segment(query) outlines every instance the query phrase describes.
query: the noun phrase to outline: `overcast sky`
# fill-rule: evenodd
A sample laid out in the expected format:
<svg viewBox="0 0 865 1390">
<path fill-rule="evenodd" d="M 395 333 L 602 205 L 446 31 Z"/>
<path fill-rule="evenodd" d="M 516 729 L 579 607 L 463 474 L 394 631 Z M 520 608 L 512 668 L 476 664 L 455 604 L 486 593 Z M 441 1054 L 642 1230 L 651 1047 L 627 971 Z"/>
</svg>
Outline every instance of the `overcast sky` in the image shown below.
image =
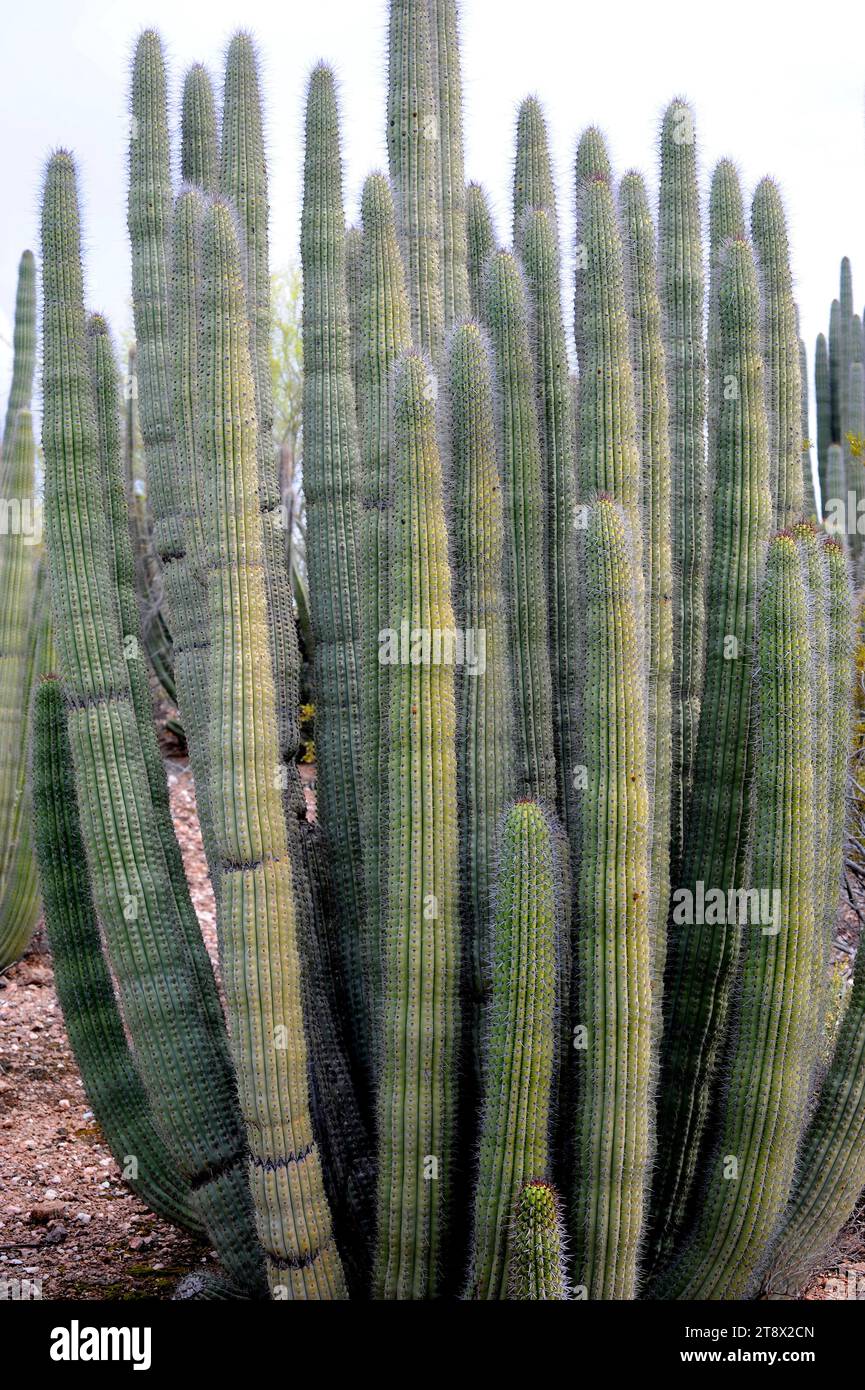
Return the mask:
<svg viewBox="0 0 865 1390">
<path fill-rule="evenodd" d="M 763 173 L 774 173 L 784 193 L 792 236 L 794 273 L 811 369 L 815 334 L 826 328 L 841 255 L 852 256 L 856 309 L 865 298 L 865 11 L 860 3 L 824 0 L 817 10 L 794 11 L 774 0 L 724 0 L 716 5 L 669 0 L 462 0 L 467 176 L 484 182 L 492 196 L 502 240 L 508 239 L 513 130 L 518 102 L 529 91 L 539 94 L 547 110 L 559 178 L 560 212 L 566 228 L 572 224 L 570 168 L 578 133 L 591 122 L 605 130 L 617 174 L 638 166 L 657 187 L 657 123 L 667 101 L 680 94 L 695 103 L 704 192 L 715 160 L 729 154 L 739 164 L 748 196 Z M 10 328 L 17 260 L 25 245 L 38 250 L 38 194 L 46 155 L 58 144 L 72 149 L 78 159 L 85 231 L 85 280 L 88 306 L 107 312 L 118 335 L 130 327 L 129 258 L 125 219 L 128 74 L 135 39 L 141 27 L 156 26 L 167 47 L 175 130 L 183 72 L 192 61 L 204 61 L 221 84 L 222 55 L 232 31 L 241 24 L 256 35 L 261 53 L 269 147 L 272 264 L 277 268 L 297 257 L 304 87 L 309 70 L 321 56 L 333 64 L 340 82 L 349 217 L 353 219 L 364 174 L 384 164 L 386 0 L 282 0 L 32 0 L 4 8 L 0 79 L 0 397 L 5 403 L 10 367 Z"/>
</svg>

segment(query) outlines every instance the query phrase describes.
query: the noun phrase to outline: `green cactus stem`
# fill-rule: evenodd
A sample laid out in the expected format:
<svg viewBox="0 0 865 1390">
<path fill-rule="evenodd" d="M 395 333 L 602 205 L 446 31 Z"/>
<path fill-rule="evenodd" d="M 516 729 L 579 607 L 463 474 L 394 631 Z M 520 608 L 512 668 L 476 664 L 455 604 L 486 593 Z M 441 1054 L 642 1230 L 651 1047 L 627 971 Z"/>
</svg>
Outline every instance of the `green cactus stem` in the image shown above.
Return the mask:
<svg viewBox="0 0 865 1390">
<path fill-rule="evenodd" d="M 18 412 L 22 409 L 31 409 L 36 359 L 36 278 L 35 261 L 32 251 L 26 249 L 21 256 L 18 269 L 13 336 L 13 370 L 2 440 L 9 447 L 13 443 Z"/>
<path fill-rule="evenodd" d="M 547 578 L 544 553 L 545 522 L 541 456 L 525 288 L 517 262 L 509 253 L 497 252 L 488 262 L 485 278 L 486 317 L 489 327 L 495 371 L 496 423 L 502 467 L 505 509 L 505 581 L 510 611 L 516 720 L 516 787 L 521 795 L 551 806 L 555 804 L 556 781 L 551 674 L 548 640 Z"/>
<path fill-rule="evenodd" d="M 556 198 L 546 122 L 542 106 L 536 97 L 530 96 L 520 104 L 517 123 L 516 150 L 513 184 L 513 211 L 514 243 L 518 242 L 523 218 L 526 211 L 536 209 L 546 212 L 556 233 Z"/>
<path fill-rule="evenodd" d="M 773 503 L 773 530 L 785 529 L 801 518 L 803 511 L 801 410 L 801 392 L 798 337 L 785 214 L 778 187 L 772 179 L 764 178 L 758 185 L 752 202 L 751 225 L 761 291 L 763 352 L 765 365 L 765 395 L 769 434 L 770 486 Z"/>
<path fill-rule="evenodd" d="M 818 472 L 821 500 L 821 511 L 818 515 L 824 515 L 826 499 L 829 495 L 827 473 L 828 449 L 831 442 L 831 419 L 830 374 L 827 341 L 822 333 L 817 336 L 815 351 L 815 389 L 817 420 L 817 450 Z"/>
<path fill-rule="evenodd" d="M 445 315 L 442 288 L 443 245 L 441 215 L 441 145 L 438 94 L 436 86 L 430 18 L 433 0 L 392 0 L 389 11 L 388 99 L 387 126 L 389 168 L 393 186 L 397 223 L 411 311 L 413 343 L 436 365 L 444 347 Z M 443 17 L 448 0 L 435 0 L 435 10 Z M 449 236 L 456 235 L 452 217 Z"/>
<path fill-rule="evenodd" d="M 560 1200 L 557 1191 L 550 1183 L 536 1179 L 526 1184 L 518 1197 L 513 1218 L 510 1265 L 510 1299 L 518 1301 L 568 1300 L 565 1266 L 565 1242 Z"/>
<path fill-rule="evenodd" d="M 519 801 L 506 813 L 502 828 L 492 956 L 492 988 L 487 1009 L 483 1105 L 480 1132 L 471 1260 L 466 1296 L 478 1300 L 499 1299 L 507 1297 L 514 1205 L 527 1178 L 547 1175 L 553 1075 L 557 1037 L 557 870 L 551 826 L 537 803 Z"/>
<path fill-rule="evenodd" d="M 757 603 L 771 520 L 768 447 L 760 337 L 760 305 L 753 256 L 747 241 L 739 238 L 727 246 L 719 297 L 722 380 L 713 488 L 712 544 L 707 581 L 706 677 L 687 838 L 677 888 L 696 895 L 698 883 L 725 892 L 745 888 L 749 794 L 752 767 L 751 708 Z M 659 1250 L 667 1247 L 682 1231 L 697 1174 L 717 1063 L 724 1036 L 741 932 L 737 926 L 676 922 L 676 893 L 669 937 L 659 1111 L 659 1157 L 654 1204 L 654 1231 Z"/>
<path fill-rule="evenodd" d="M 229 1276 L 244 1291 L 259 1291 L 262 1279 L 261 1256 L 254 1234 L 234 1082 L 215 984 L 188 897 L 179 898 L 167 864 L 131 696 L 128 665 L 111 578 L 114 562 L 99 479 L 101 468 L 98 426 L 86 350 L 75 168 L 70 155 L 59 151 L 48 164 L 43 207 L 44 322 L 43 439 L 46 466 L 45 505 L 56 629 L 83 837 L 87 847 L 94 906 L 104 930 L 110 963 L 153 1112 L 180 1172 L 194 1190 L 196 1213 L 206 1227 Z"/>
<path fill-rule="evenodd" d="M 399 356 L 411 347 L 410 313 L 396 233 L 394 209 L 388 180 L 380 174 L 372 174 L 364 185 L 362 203 L 364 236 L 358 373 L 360 385 L 358 403 L 361 428 L 360 516 L 361 664 L 363 866 L 365 875 L 367 916 L 364 932 L 363 965 L 368 984 L 373 1036 L 377 1030 L 381 1003 L 381 920 L 386 754 L 387 747 L 386 688 L 388 669 L 380 663 L 381 635 L 389 623 L 389 546 L 392 517 L 391 466 L 392 371 Z"/>
<path fill-rule="evenodd" d="M 661 1298 L 742 1299 L 753 1291 L 765 1250 L 785 1206 L 793 1180 L 802 1113 L 807 1100 L 814 1043 L 812 980 L 817 920 L 814 899 L 814 781 L 808 605 L 804 579 L 794 539 L 784 533 L 771 541 L 761 599 L 757 669 L 757 729 L 749 888 L 764 897 L 770 909 L 744 926 L 742 985 L 724 1090 L 720 1141 L 709 1163 L 693 1240 L 680 1260 L 660 1279 L 656 1292 Z"/>
<path fill-rule="evenodd" d="M 468 267 L 470 295 L 470 309 L 472 317 L 482 323 L 485 318 L 485 300 L 483 282 L 485 267 L 495 248 L 495 234 L 487 196 L 483 188 L 477 183 L 469 183 L 467 190 L 466 201 L 467 217 Z"/>
<path fill-rule="evenodd" d="M 467 257 L 466 200 L 462 121 L 462 84 L 459 45 L 458 7 L 455 0 L 428 0 L 433 78 L 437 101 L 439 153 L 439 223 L 441 230 L 442 299 L 445 332 L 468 316 L 470 310 Z"/>
<path fill-rule="evenodd" d="M 239 1096 L 248 1139 L 248 1170 L 259 1236 L 266 1253 L 271 1293 L 284 1298 L 345 1298 L 345 1279 L 334 1241 L 318 1150 L 311 1124 L 293 874 L 280 785 L 276 697 L 269 645 L 265 638 L 268 617 L 256 452 L 254 394 L 241 257 L 233 214 L 227 203 L 214 202 L 204 215 L 202 234 L 202 282 L 203 364 L 201 396 L 207 503 L 206 518 L 210 576 L 212 726 L 210 757 L 215 834 L 221 857 L 219 886 L 223 973 Z"/>
<path fill-rule="evenodd" d="M 358 427 L 362 425 L 361 400 L 360 363 L 362 346 L 361 302 L 363 289 L 363 235 L 360 227 L 351 227 L 346 230 L 345 241 L 346 271 L 346 290 L 348 302 L 350 330 L 352 378 L 358 413 Z"/>
<path fill-rule="evenodd" d="M 660 1024 L 670 882 L 669 844 L 670 830 L 671 762 L 670 730 L 673 663 L 673 586 L 671 523 L 671 475 L 669 421 L 660 303 L 657 291 L 654 230 L 644 181 L 638 173 L 627 173 L 619 188 L 619 214 L 622 231 L 625 292 L 630 328 L 630 349 L 640 450 L 642 531 L 645 544 L 643 555 L 647 612 L 646 628 L 648 647 L 646 666 L 648 752 L 648 778 L 651 801 L 651 916 L 654 1008 Z"/>
<path fill-rule="evenodd" d="M 216 111 L 213 87 L 207 69 L 202 64 L 194 64 L 187 72 L 184 82 L 181 115 L 181 176 L 184 183 L 195 185 L 207 194 L 214 194 L 218 188 L 219 155 Z"/>
<path fill-rule="evenodd" d="M 433 1297 L 440 1291 L 447 1238 L 456 1105 L 459 982 L 457 798 L 453 667 L 434 659 L 433 634 L 454 630 L 441 474 L 429 369 L 423 358 L 409 353 L 398 364 L 394 389 L 394 450 L 391 632 L 420 634 L 419 660 L 398 660 L 391 668 L 389 712 L 387 887 L 383 927 L 385 979 L 382 1058 L 379 1091 L 379 1215 L 374 1288 L 376 1298 L 393 1299 Z"/>
<path fill-rule="evenodd" d="M 646 726 L 642 663 L 643 610 L 636 597 L 636 569 L 623 510 L 609 498 L 600 498 L 590 509 L 584 540 L 585 608 L 585 663 L 582 699 L 587 779 L 582 796 L 581 854 L 575 865 L 577 916 L 577 999 L 574 1040 L 579 1077 L 572 1228 L 575 1250 L 575 1282 L 590 1299 L 634 1298 L 649 1165 L 652 1078 L 652 1015 Z"/>
<path fill-rule="evenodd" d="M 705 436 L 706 414 L 706 346 L 703 327 L 704 283 L 694 114 L 686 103 L 677 99 L 666 109 L 661 129 L 661 180 L 659 210 L 659 287 L 663 319 L 669 403 L 672 469 L 673 559 L 677 588 L 674 612 L 673 751 L 671 841 L 671 858 L 674 870 L 681 854 L 686 810 L 691 790 L 699 720 L 704 655 L 707 473 Z"/>
<path fill-rule="evenodd" d="M 160 1216 L 201 1236 L 203 1229 L 194 1212 L 188 1185 L 183 1181 L 159 1132 L 135 1061 L 126 1038 L 95 915 L 78 813 L 73 769 L 61 686 L 56 679 L 45 679 L 37 692 L 35 704 L 33 784 L 36 853 L 55 982 L 67 1032 L 91 1107 L 124 1178 L 143 1201 Z"/>
<path fill-rule="evenodd" d="M 351 1032 L 355 1053 L 366 1070 L 369 1040 L 364 961 L 365 909 L 360 827 L 362 762 L 360 728 L 361 599 L 357 563 L 360 527 L 357 487 L 360 453 L 351 370 L 348 308 L 345 285 L 345 237 L 342 204 L 338 118 L 333 74 L 321 65 L 312 73 L 307 100 L 304 202 L 301 235 L 304 298 L 303 313 L 304 381 L 304 480 L 307 514 L 307 558 L 315 648 L 314 674 L 319 816 L 327 831 L 340 931 L 344 976 L 349 993 Z"/>
</svg>

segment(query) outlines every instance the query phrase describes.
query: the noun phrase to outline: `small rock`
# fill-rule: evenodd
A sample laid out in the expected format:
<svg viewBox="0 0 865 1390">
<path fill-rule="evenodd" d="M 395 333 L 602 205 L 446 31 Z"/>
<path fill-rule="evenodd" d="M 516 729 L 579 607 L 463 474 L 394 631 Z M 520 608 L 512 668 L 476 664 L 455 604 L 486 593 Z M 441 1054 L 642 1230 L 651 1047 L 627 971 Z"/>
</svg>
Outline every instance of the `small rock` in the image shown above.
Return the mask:
<svg viewBox="0 0 865 1390">
<path fill-rule="evenodd" d="M 33 1205 L 30 1209 L 29 1214 L 29 1221 L 34 1224 L 44 1224 L 63 1215 L 66 1209 L 66 1204 L 61 1201 L 47 1201 Z"/>
<path fill-rule="evenodd" d="M 89 1223 L 92 1219 L 90 1214 L 84 1211 L 80 1211 L 75 1214 L 75 1220 L 83 1224 Z"/>
</svg>

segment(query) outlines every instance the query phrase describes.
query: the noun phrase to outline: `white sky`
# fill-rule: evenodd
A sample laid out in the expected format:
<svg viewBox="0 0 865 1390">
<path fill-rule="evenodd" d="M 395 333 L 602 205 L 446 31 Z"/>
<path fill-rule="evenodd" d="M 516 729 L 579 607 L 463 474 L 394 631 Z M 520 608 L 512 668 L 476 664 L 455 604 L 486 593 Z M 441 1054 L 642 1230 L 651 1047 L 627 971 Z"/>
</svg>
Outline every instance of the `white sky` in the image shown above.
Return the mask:
<svg viewBox="0 0 865 1390">
<path fill-rule="evenodd" d="M 748 196 L 763 173 L 774 173 L 785 196 L 792 237 L 794 272 L 812 373 L 814 335 L 825 330 L 842 254 L 852 257 L 857 310 L 865 297 L 865 125 L 863 114 L 865 8 L 845 0 L 824 0 L 816 11 L 765 0 L 639 0 L 601 0 L 580 4 L 546 0 L 462 0 L 467 176 L 484 182 L 492 197 L 501 238 L 507 241 L 514 124 L 518 102 L 528 92 L 537 92 L 547 109 L 559 179 L 560 215 L 566 228 L 572 225 L 570 169 L 577 137 L 586 124 L 597 123 L 607 134 L 616 173 L 638 166 L 656 188 L 658 119 L 668 100 L 681 94 L 695 103 L 705 191 L 716 159 L 730 154 L 740 166 Z M 0 186 L 5 191 L 0 226 L 0 401 L 5 403 L 10 367 L 9 339 L 17 260 L 25 245 L 38 250 L 38 202 L 44 160 L 54 146 L 70 147 L 78 160 L 83 201 L 88 305 L 108 313 L 118 336 L 129 327 L 129 257 L 125 223 L 127 90 L 130 58 L 138 31 L 148 25 L 160 30 L 168 54 L 175 127 L 182 74 L 192 61 L 205 61 L 219 84 L 224 46 L 237 25 L 251 29 L 259 43 L 266 101 L 271 187 L 271 257 L 275 268 L 297 257 L 304 89 L 308 71 L 321 56 L 333 64 L 340 81 L 348 213 L 353 219 L 364 175 L 384 164 L 386 0 L 291 0 L 280 4 L 251 0 L 31 0 L 4 8 L 0 74 Z"/>
</svg>

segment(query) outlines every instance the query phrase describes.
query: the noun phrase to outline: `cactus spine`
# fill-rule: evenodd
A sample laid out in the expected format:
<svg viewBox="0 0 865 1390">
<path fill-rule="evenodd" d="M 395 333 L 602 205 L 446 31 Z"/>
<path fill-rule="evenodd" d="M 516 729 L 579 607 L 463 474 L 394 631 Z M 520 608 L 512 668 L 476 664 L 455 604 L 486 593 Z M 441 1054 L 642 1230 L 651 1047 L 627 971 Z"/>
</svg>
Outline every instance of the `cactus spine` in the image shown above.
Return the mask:
<svg viewBox="0 0 865 1390">
<path fill-rule="evenodd" d="M 357 559 L 360 531 L 357 491 L 359 445 L 351 373 L 349 323 L 345 284 L 345 246 L 337 106 L 332 72 L 321 65 L 312 73 L 307 102 L 304 200 L 301 237 L 304 295 L 304 474 L 307 514 L 307 553 L 315 647 L 316 741 L 320 814 L 332 847 L 335 899 L 340 916 L 341 954 L 351 1005 L 351 1032 L 356 1055 L 366 1069 L 369 1045 L 363 941 L 365 917 L 360 829 L 360 788 L 361 766 L 359 672 L 361 633 Z"/>
<path fill-rule="evenodd" d="M 586 1032 L 585 1048 L 578 1053 L 579 1072 L 574 1201 L 575 1282 L 589 1299 L 634 1298 L 649 1156 L 652 1068 L 652 1019 L 645 704 L 638 633 L 643 629 L 643 612 L 636 595 L 636 575 L 624 513 L 611 499 L 601 498 L 591 507 L 585 538 L 585 665 L 582 698 L 587 785 L 582 794 L 581 854 L 576 862 L 578 1021 Z"/>
<path fill-rule="evenodd" d="M 463 903 L 463 945 L 470 1009 L 471 1051 L 475 1072 L 479 1071 L 483 1045 L 482 1014 L 492 988 L 492 893 L 495 877 L 500 823 L 510 795 L 513 772 L 513 700 L 507 612 L 503 592 L 503 500 L 496 453 L 493 396 L 489 358 L 481 330 L 471 322 L 457 328 L 450 338 L 448 383 L 451 406 L 450 452 L 454 493 L 452 541 L 455 572 L 454 608 L 458 630 L 478 644 L 473 655 L 483 660 L 474 668 L 456 668 L 458 781 L 461 824 L 460 854 Z"/>
<path fill-rule="evenodd" d="M 793 1178 L 800 1121 L 807 1094 L 813 1044 L 812 953 L 815 948 L 813 770 L 811 718 L 811 682 L 807 595 L 794 539 L 781 534 L 770 545 L 760 606 L 754 815 L 751 832 L 751 890 L 768 895 L 772 915 L 746 927 L 742 986 L 725 1090 L 721 1138 L 711 1164 L 693 1244 L 658 1287 L 663 1298 L 742 1299 L 752 1288 L 769 1241 L 788 1196 Z"/>
<path fill-rule="evenodd" d="M 707 582 L 706 682 L 695 761 L 694 788 L 679 887 L 696 894 L 699 884 L 725 892 L 744 887 L 752 740 L 750 709 L 757 601 L 771 518 L 768 449 L 759 330 L 759 299 L 753 257 L 748 243 L 741 239 L 728 244 L 719 296 L 722 381 L 713 485 L 712 545 Z M 655 1234 L 660 1248 L 677 1236 L 685 1219 L 702 1146 L 716 1064 L 724 1035 L 739 940 L 737 926 L 686 924 L 675 912 L 675 891 L 665 998 L 665 1038 L 660 1091 L 658 1180 L 655 1195 Z"/>
<path fill-rule="evenodd" d="M 467 1296 L 478 1300 L 507 1297 L 514 1203 L 526 1179 L 547 1175 L 552 1083 L 556 1046 L 557 961 L 556 872 L 551 828 L 537 803 L 518 802 L 506 814 L 502 829 L 492 961 L 492 987 L 487 1018 L 486 1056 L 472 1250 Z"/>
<path fill-rule="evenodd" d="M 133 1190 L 163 1218 L 200 1234 L 203 1228 L 194 1213 L 189 1191 L 160 1135 L 140 1075 L 125 1036 L 111 977 L 106 963 L 92 899 L 77 807 L 74 777 L 61 685 L 55 678 L 41 684 L 35 700 L 33 762 L 35 841 L 44 910 L 56 985 L 70 1042 L 85 1085 L 86 1094 L 112 1153 L 125 1176 L 130 1156 L 137 1160 L 136 1176 L 128 1179 Z"/>
<path fill-rule="evenodd" d="M 804 504 L 802 470 L 801 397 L 798 333 L 793 295 L 785 214 L 777 185 L 765 177 L 758 185 L 752 202 L 751 221 L 761 289 L 763 351 L 765 366 L 765 394 L 769 433 L 770 487 L 773 504 L 773 530 L 787 528 L 801 518 Z"/>
<path fill-rule="evenodd" d="M 533 1180 L 525 1185 L 517 1199 L 511 1239 L 510 1298 L 517 1301 L 567 1300 L 568 1296 L 564 1262 L 564 1235 L 558 1194 L 550 1184 L 540 1180 Z"/>
<path fill-rule="evenodd" d="M 706 537 L 704 523 L 707 491 L 705 431 L 706 415 L 706 347 L 703 334 L 704 290 L 694 116 L 688 104 L 674 99 L 664 115 L 661 134 L 661 175 L 659 217 L 659 287 L 662 307 L 671 428 L 674 572 L 678 581 L 674 643 L 676 666 L 673 685 L 673 790 L 670 852 L 675 866 L 681 853 L 687 805 L 691 790 L 701 696 L 705 616 L 704 598 Z"/>
<path fill-rule="evenodd" d="M 382 947 L 385 971 L 382 1060 L 379 1093 L 379 1219 L 374 1287 L 377 1298 L 426 1298 L 439 1293 L 448 1222 L 456 1096 L 456 1051 L 459 1034 L 458 847 L 453 671 L 429 650 L 417 661 L 397 661 L 391 671 L 389 713 L 387 884 Z M 421 357 L 408 353 L 398 365 L 394 390 L 394 439 L 393 524 L 390 554 L 392 580 L 391 633 L 420 633 L 426 642 L 454 627 L 440 468 L 428 366 Z"/>
<path fill-rule="evenodd" d="M 540 449 L 525 290 L 516 260 L 509 253 L 497 252 L 488 262 L 485 279 L 486 313 L 494 358 L 498 439 L 501 452 L 505 510 L 506 589 L 510 608 L 516 719 L 516 785 L 521 795 L 554 806 L 556 793 L 552 695 L 548 638 L 547 577 L 544 571 L 544 507 Z"/>
</svg>

